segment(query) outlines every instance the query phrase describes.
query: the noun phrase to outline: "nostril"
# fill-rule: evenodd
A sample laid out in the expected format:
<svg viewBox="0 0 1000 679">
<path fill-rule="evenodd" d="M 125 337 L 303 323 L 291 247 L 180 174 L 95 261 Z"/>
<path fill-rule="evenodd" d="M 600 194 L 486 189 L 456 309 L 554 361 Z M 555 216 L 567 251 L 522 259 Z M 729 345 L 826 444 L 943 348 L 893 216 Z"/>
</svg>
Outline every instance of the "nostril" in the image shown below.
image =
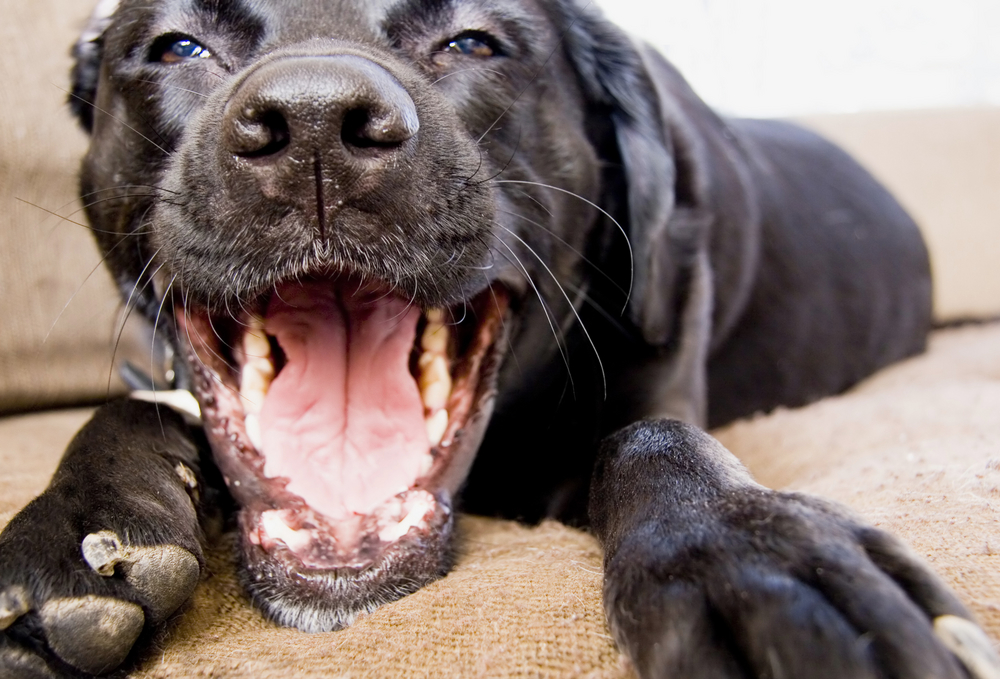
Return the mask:
<svg viewBox="0 0 1000 679">
<path fill-rule="evenodd" d="M 371 108 L 362 108 L 349 109 L 344 115 L 341 130 L 341 140 L 346 148 L 369 149 L 382 149 L 391 150 L 399 147 L 416 133 L 416 126 L 397 110 L 383 115 L 373 115 Z"/>
<path fill-rule="evenodd" d="M 348 147 L 365 148 L 381 147 L 387 145 L 374 139 L 372 133 L 370 112 L 365 109 L 352 109 L 345 114 L 342 125 L 341 136 L 344 145 Z M 389 145 L 397 146 L 398 142 Z"/>
<path fill-rule="evenodd" d="M 290 145 L 291 139 L 290 127 L 284 115 L 275 109 L 259 112 L 252 109 L 246 109 L 231 128 L 229 147 L 234 155 L 245 158 L 264 158 L 278 154 Z"/>
</svg>

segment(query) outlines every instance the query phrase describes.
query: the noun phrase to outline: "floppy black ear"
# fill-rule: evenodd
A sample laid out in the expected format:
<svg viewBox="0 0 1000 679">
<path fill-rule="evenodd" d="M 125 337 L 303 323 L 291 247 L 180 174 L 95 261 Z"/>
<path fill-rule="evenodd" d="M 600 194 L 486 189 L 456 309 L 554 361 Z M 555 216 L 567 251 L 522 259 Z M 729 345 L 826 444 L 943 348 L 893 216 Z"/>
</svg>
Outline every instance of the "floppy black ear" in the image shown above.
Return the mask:
<svg viewBox="0 0 1000 679">
<path fill-rule="evenodd" d="M 104 33 L 110 24 L 114 13 L 120 4 L 120 0 L 100 0 L 72 51 L 74 63 L 71 73 L 72 87 L 69 103 L 72 111 L 86 131 L 91 132 L 93 124 L 93 111 L 102 55 L 102 42 Z"/>
<path fill-rule="evenodd" d="M 662 347 L 681 341 L 680 327 L 698 254 L 703 251 L 711 219 L 698 207 L 704 184 L 699 171 L 697 136 L 688 126 L 682 102 L 673 101 L 675 92 L 702 105 L 677 72 L 650 49 L 638 46 L 616 26 L 604 19 L 590 4 L 583 8 L 573 0 L 556 0 L 557 9 L 561 14 L 565 52 L 576 70 L 586 97 L 610 116 L 627 187 L 628 230 L 633 257 L 633 287 L 628 309 L 631 318 L 649 344 Z"/>
</svg>

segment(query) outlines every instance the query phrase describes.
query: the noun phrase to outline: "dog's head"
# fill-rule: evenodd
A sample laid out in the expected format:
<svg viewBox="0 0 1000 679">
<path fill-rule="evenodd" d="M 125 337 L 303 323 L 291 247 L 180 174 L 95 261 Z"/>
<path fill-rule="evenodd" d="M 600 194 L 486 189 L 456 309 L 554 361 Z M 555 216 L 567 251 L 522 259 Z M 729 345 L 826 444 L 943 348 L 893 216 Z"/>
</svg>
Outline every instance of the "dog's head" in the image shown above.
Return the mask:
<svg viewBox="0 0 1000 679">
<path fill-rule="evenodd" d="M 443 574 L 448 568 L 452 502 L 472 463 L 500 388 L 560 354 L 559 333 L 598 291 L 581 282 L 598 268 L 623 308 L 627 290 L 648 305 L 665 272 L 649 267 L 648 233 L 665 226 L 674 202 L 675 171 L 663 116 L 639 54 L 617 30 L 571 0 L 306 0 L 105 0 L 76 48 L 73 105 L 93 141 L 83 165 L 82 191 L 93 229 L 125 297 L 175 343 L 190 374 L 217 462 L 239 504 L 247 587 L 260 606 L 279 622 L 310 630 L 332 629 Z M 508 346 L 520 347 L 517 370 L 507 374 L 501 360 Z M 612 214 L 631 227 L 635 257 Z M 633 301 L 631 316 L 643 332 L 643 309 Z"/>
</svg>

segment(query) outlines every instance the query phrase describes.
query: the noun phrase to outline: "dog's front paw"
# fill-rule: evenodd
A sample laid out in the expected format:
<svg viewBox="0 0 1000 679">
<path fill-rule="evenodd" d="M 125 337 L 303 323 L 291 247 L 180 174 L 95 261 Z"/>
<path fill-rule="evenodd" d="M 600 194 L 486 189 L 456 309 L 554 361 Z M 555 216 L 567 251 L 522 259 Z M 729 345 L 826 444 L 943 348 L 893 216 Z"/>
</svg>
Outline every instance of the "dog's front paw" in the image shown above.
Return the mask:
<svg viewBox="0 0 1000 679">
<path fill-rule="evenodd" d="M 693 504 L 671 517 L 650 517 L 623 541 L 606 566 L 605 603 L 614 635 L 643 677 L 727 678 L 904 679 L 998 679 L 1000 663 L 988 639 L 950 591 L 897 539 L 858 520 L 842 508 L 815 498 L 752 487 L 711 500 Z"/>
<path fill-rule="evenodd" d="M 115 531 L 105 530 L 88 534 L 79 542 L 60 539 L 65 535 L 49 533 L 40 507 L 31 506 L 16 518 L 0 538 L 0 639 L 0 676 L 58 676 L 59 672 L 101 674 L 115 669 L 125 661 L 144 629 L 162 623 L 189 598 L 200 578 L 200 562 L 193 552 L 174 544 L 149 545 L 131 544 Z M 37 655 L 48 660 L 54 672 Z"/>
<path fill-rule="evenodd" d="M 200 579 L 202 557 L 195 499 L 199 490 L 193 446 L 179 435 L 181 425 L 166 416 L 163 430 L 154 414 L 151 423 L 141 407 L 129 404 L 119 409 L 108 408 L 116 418 L 98 415 L 70 447 L 48 489 L 16 515 L 0 536 L 0 677 L 50 677 L 106 674 L 122 665 L 139 645 L 140 639 L 168 619 L 189 598 Z M 113 426 L 120 421 L 128 425 L 127 432 Z M 145 431 L 142 424 L 156 425 L 154 430 Z"/>
</svg>

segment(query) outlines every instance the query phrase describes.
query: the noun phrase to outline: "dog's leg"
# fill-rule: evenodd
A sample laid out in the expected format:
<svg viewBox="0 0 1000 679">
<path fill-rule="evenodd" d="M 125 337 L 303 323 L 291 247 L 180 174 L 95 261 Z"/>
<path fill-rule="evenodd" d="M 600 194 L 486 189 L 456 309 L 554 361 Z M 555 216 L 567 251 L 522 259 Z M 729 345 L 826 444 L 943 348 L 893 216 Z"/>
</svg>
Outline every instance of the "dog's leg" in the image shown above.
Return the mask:
<svg viewBox="0 0 1000 679">
<path fill-rule="evenodd" d="M 673 420 L 647 420 L 623 429 L 604 442 L 593 482 L 590 510 L 593 526 L 605 550 L 605 607 L 613 634 L 642 677 L 724 678 L 807 677 L 816 679 L 997 677 L 1000 667 L 989 643 L 957 598 L 898 540 L 867 525 L 844 508 L 811 496 L 771 491 L 755 483 L 735 457 L 700 429 Z M 947 638 L 951 629 L 962 629 L 962 642 Z"/>
<path fill-rule="evenodd" d="M 0 536 L 0 676 L 50 677 L 68 674 L 103 674 L 116 668 L 127 659 L 138 639 L 171 616 L 190 596 L 199 580 L 202 563 L 197 505 L 203 491 L 198 450 L 184 421 L 171 410 L 136 401 L 120 401 L 102 407 L 69 446 L 47 490 L 15 516 Z"/>
</svg>

